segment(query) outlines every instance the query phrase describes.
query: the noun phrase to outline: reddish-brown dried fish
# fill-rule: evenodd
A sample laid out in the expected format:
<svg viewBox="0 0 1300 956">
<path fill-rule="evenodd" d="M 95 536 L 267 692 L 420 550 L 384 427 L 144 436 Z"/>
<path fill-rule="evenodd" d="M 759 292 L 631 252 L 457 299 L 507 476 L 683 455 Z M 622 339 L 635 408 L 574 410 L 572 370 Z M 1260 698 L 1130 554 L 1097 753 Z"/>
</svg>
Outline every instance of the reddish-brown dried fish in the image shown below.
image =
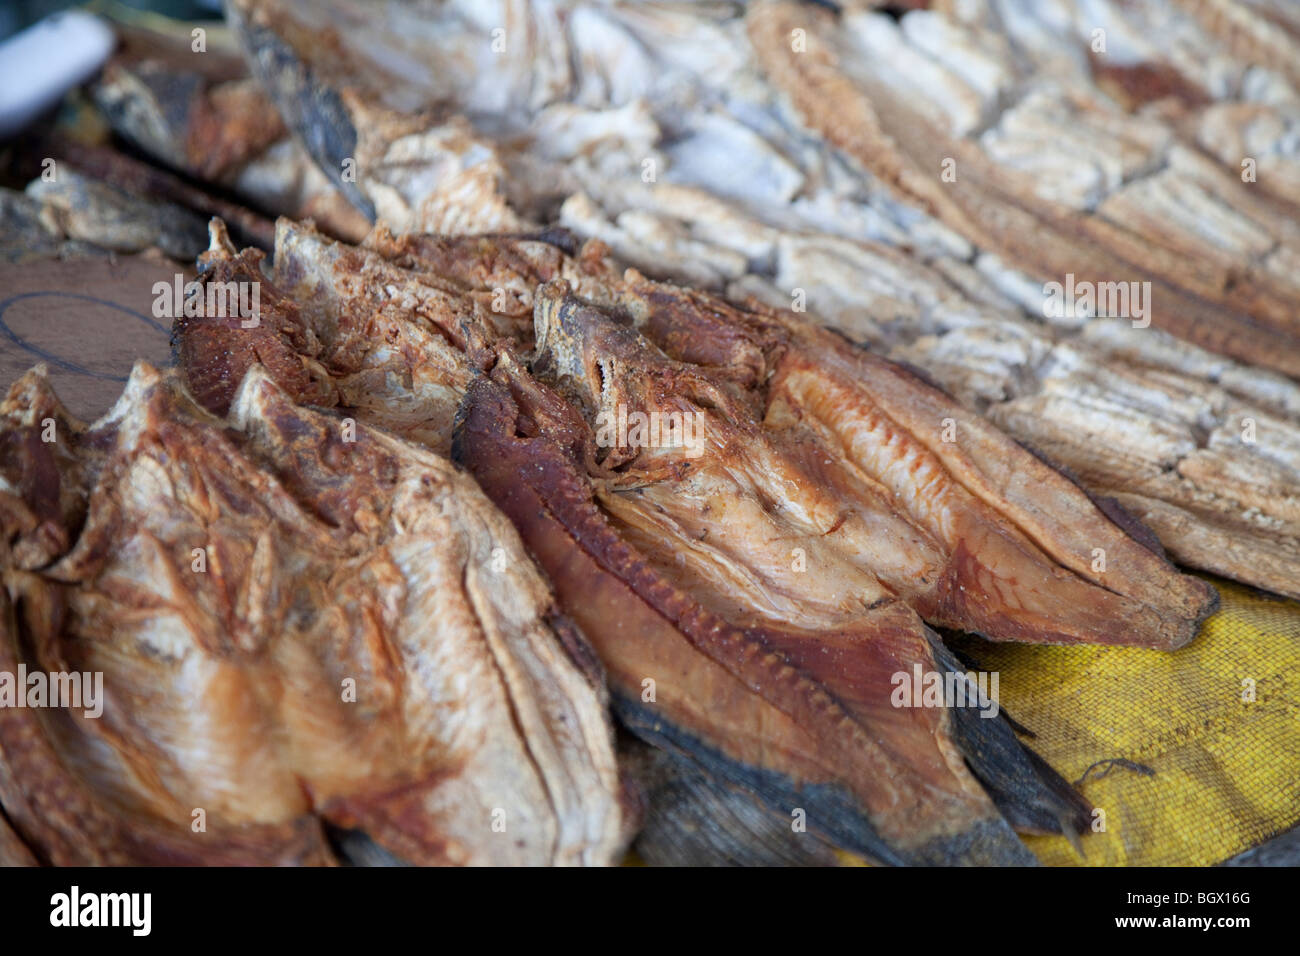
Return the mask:
<svg viewBox="0 0 1300 956">
<path fill-rule="evenodd" d="M 103 675 L 98 716 L 75 709 L 0 707 L 0 814 L 34 859 L 55 864 L 330 863 L 332 831 L 358 831 L 389 858 L 424 864 L 606 864 L 619 859 L 628 825 L 600 674 L 573 626 L 560 616 L 513 529 L 467 477 L 442 458 L 379 431 L 298 407 L 260 366 L 252 366 L 221 420 L 200 409 L 173 378 L 139 364 L 115 410 L 87 430 L 61 413 L 39 374 L 20 381 L 2 409 L 0 526 L 5 532 L 0 670 Z M 49 419 L 57 429 L 55 441 L 40 440 Z"/>
<path fill-rule="evenodd" d="M 716 776 L 753 787 L 773 810 L 807 812 L 809 824 L 840 845 L 892 862 L 1014 862 L 1021 852 L 975 780 L 981 780 L 1004 817 L 1028 828 L 1070 830 L 1081 807 L 1066 787 L 985 722 L 955 710 L 899 709 L 890 694 L 898 675 L 955 669 L 920 618 L 1005 639 L 1179 646 L 1214 604 L 1211 588 L 1180 575 L 1122 531 L 1077 488 L 985 424 L 954 412 L 942 396 L 904 371 L 802 328 L 739 313 L 718 302 L 633 280 L 608 294 L 621 310 L 605 314 L 555 282 L 538 293 L 535 372 L 550 389 L 505 356 L 468 393 L 454 451 L 513 520 L 606 664 L 623 720 L 649 739 L 688 753 Z M 607 425 L 639 420 L 687 423 L 669 441 L 602 440 Z M 1088 570 L 1086 544 L 1112 549 L 1109 577 Z M 970 436 L 944 449 L 940 435 L 945 417 Z M 684 360 L 672 359 L 627 323 L 629 317 Z"/>
<path fill-rule="evenodd" d="M 647 281 L 634 274 L 603 301 L 634 321 L 647 341 L 627 343 L 628 333 L 577 300 L 555 291 L 539 298 L 538 323 L 542 360 L 548 353 L 540 332 L 555 329 L 567 345 L 553 346 L 568 364 L 554 373 L 585 387 L 585 401 L 595 401 L 596 386 L 576 356 L 611 352 L 616 340 L 631 354 L 618 362 L 626 377 L 647 369 L 675 367 L 664 356 L 697 364 L 743 397 L 775 451 L 795 465 L 780 476 L 782 494 L 822 523 L 812 525 L 858 566 L 869 570 L 933 624 L 977 632 L 990 638 L 1049 643 L 1090 642 L 1176 648 L 1190 641 L 1217 601 L 1211 586 L 1175 571 L 1162 557 L 1128 533 L 1141 527 L 1117 509 L 1104 510 L 1068 479 L 912 373 L 786 313 L 751 313 L 677 287 Z M 623 378 L 601 376 L 600 407 L 627 400 Z M 714 430 L 731 427 L 740 411 L 731 409 Z M 756 448 L 738 440 L 727 447 Z"/>
</svg>

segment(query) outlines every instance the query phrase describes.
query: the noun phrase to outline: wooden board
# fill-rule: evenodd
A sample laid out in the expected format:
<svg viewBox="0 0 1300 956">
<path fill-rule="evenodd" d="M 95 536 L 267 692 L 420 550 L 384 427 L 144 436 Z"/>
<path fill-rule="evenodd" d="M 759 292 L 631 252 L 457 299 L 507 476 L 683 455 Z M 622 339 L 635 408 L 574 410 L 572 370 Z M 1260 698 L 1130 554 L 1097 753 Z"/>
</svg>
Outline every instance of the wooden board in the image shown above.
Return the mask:
<svg viewBox="0 0 1300 956">
<path fill-rule="evenodd" d="M 57 394 L 72 413 L 85 420 L 93 420 L 109 409 L 120 393 L 135 360 L 144 359 L 158 366 L 171 365 L 170 318 L 154 316 L 154 284 L 162 280 L 172 284 L 179 273 L 187 282 L 195 273 L 164 259 L 139 256 L 57 260 L 0 265 L 0 384 L 5 388 L 38 362 L 47 362 Z"/>
</svg>

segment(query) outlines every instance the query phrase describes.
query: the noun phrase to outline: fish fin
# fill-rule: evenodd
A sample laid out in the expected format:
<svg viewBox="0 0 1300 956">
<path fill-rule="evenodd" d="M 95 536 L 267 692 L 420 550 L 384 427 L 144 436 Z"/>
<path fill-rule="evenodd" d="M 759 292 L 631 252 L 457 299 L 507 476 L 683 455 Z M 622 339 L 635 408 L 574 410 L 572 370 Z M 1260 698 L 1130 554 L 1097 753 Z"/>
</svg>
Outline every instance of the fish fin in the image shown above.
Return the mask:
<svg viewBox="0 0 1300 956">
<path fill-rule="evenodd" d="M 1000 716 L 989 719 L 979 707 L 949 708 L 953 737 L 971 769 L 1007 821 L 1018 831 L 1067 834 L 1087 830 L 1092 807 L 1067 781 L 1039 756 L 1018 740 L 1010 724 Z M 951 672 L 964 672 L 965 668 L 935 636 L 931 640 L 939 667 Z"/>
</svg>

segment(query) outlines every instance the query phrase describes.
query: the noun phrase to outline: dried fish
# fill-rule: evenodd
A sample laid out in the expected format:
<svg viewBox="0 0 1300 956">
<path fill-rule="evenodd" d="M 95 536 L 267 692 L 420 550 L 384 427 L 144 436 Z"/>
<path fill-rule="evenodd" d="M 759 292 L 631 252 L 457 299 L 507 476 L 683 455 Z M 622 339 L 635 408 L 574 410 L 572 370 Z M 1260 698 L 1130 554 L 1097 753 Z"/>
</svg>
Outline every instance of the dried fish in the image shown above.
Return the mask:
<svg viewBox="0 0 1300 956">
<path fill-rule="evenodd" d="M 115 130 L 140 149 L 170 166 L 209 182 L 219 182 L 287 134 L 282 121 L 255 81 L 245 78 L 210 85 L 190 69 L 171 69 L 150 58 L 133 64 L 118 57 L 109 63 L 92 91 L 96 101 Z"/>
<path fill-rule="evenodd" d="M 135 252 L 155 247 L 175 259 L 187 260 L 196 257 L 204 247 L 205 228 L 203 219 L 191 211 L 170 203 L 144 199 L 65 167 L 52 179 L 37 178 L 27 186 L 26 195 L 41 204 L 40 217 L 50 233 L 114 252 Z"/>
<path fill-rule="evenodd" d="M 543 290 L 537 308 L 539 362 L 544 365 L 553 347 L 543 334 L 559 325 L 567 367 L 556 372 L 576 382 L 608 353 L 629 381 L 617 381 L 603 364 L 601 381 L 585 380 L 584 405 L 613 413 L 612 403 L 632 401 L 646 392 L 635 376 L 665 367 L 653 359 L 658 350 L 747 389 L 755 425 L 797 464 L 783 494 L 788 501 L 803 499 L 798 513 L 818 516 L 819 529 L 932 623 L 1006 639 L 1039 642 L 1139 643 L 1173 649 L 1190 641 L 1216 601 L 1210 586 L 1176 572 L 1061 474 L 906 370 L 789 315 L 744 312 L 678 287 L 641 280 L 634 275 L 603 303 L 632 318 L 648 339 L 634 348 L 635 360 L 599 343 L 625 335 L 575 298 L 557 300 L 555 285 Z M 742 419 L 741 410 L 714 399 L 727 421 L 705 427 L 712 439 L 729 448 L 755 447 L 751 442 L 716 438 Z M 890 523 L 887 513 L 904 515 L 905 524 Z M 682 500 L 659 503 L 672 514 Z M 856 518 L 837 511 L 851 501 Z"/>
<path fill-rule="evenodd" d="M 1143 320 L 1217 352 L 1295 376 L 1300 374 L 1300 328 L 1293 319 L 1300 290 L 1295 284 L 1296 238 L 1287 212 L 1252 192 L 1252 184 L 1200 154 L 1149 115 L 1131 117 L 1070 72 L 1070 57 L 1029 46 L 1026 66 L 994 66 L 1018 36 L 923 12 L 910 14 L 896 27 L 887 16 L 854 12 L 841 17 L 788 2 L 758 5 L 747 16 L 751 40 L 767 74 L 813 130 L 965 237 L 1043 281 L 1150 284 L 1149 314 L 1129 309 L 1111 313 Z M 795 29 L 806 35 L 807 51 L 794 50 L 789 38 Z M 1011 31 L 1027 31 L 1036 20 L 1013 16 Z M 1195 112 L 1202 98 L 1185 95 L 1182 109 Z M 1185 92 L 1177 71 L 1170 96 Z M 945 182 L 945 163 L 957 178 Z M 1013 100 L 1013 89 L 1030 91 Z"/>
<path fill-rule="evenodd" d="M 493 342 L 502 337 L 531 337 L 532 294 L 536 283 L 563 276 L 581 285 L 584 274 L 612 274 L 609 264 L 597 259 L 575 261 L 542 238 L 394 238 L 380 228 L 360 248 L 333 241 L 312 228 L 281 220 L 278 224 L 274 268 L 270 279 L 263 277 L 259 250 L 236 251 L 220 222 L 213 224 L 212 250 L 205 257 L 204 276 L 206 283 L 261 282 L 260 321 L 251 331 L 238 316 L 183 318 L 176 324 L 176 348 L 190 388 L 204 407 L 223 415 L 248 367 L 259 362 L 298 400 L 315 405 L 349 407 L 397 435 L 448 453 L 455 412 L 470 380 L 494 361 Z"/>
<path fill-rule="evenodd" d="M 359 832 L 395 859 L 424 864 L 607 864 L 620 858 L 628 825 L 600 675 L 580 636 L 561 615 L 509 524 L 449 461 L 367 426 L 298 407 L 260 366 L 249 369 L 223 420 L 198 407 L 174 377 L 139 363 L 114 411 L 89 427 L 68 419 L 37 370 L 15 385 L 2 409 L 0 525 L 5 531 L 0 671 L 101 674 L 105 695 L 99 716 L 70 709 L 0 709 L 0 815 L 35 859 L 55 864 L 332 863 L 326 826 Z M 57 441 L 40 440 L 53 420 Z"/>
<path fill-rule="evenodd" d="M 323 230 L 344 238 L 360 239 L 368 229 L 368 222 L 343 196 L 288 133 L 275 108 L 239 58 L 212 53 L 196 57 L 190 50 L 188 33 L 182 50 L 164 39 L 127 30 L 127 45 L 115 55 L 91 88 L 92 96 L 115 132 L 157 162 L 233 194 L 264 212 L 314 219 Z"/>
<path fill-rule="evenodd" d="M 463 408 L 454 452 L 511 518 L 555 584 L 561 602 L 590 637 L 606 668 L 620 718 L 635 734 L 670 750 L 687 753 L 711 778 L 755 792 L 769 812 L 800 821 L 836 845 L 890 863 L 1024 863 L 1030 860 L 1003 817 L 1034 830 L 1073 832 L 1087 808 L 1055 775 L 1030 760 L 1005 726 L 975 717 L 983 746 L 974 747 L 953 725 L 964 718 L 946 708 L 899 708 L 891 695 L 898 674 L 943 672 L 937 639 L 882 578 L 889 571 L 875 554 L 863 555 L 854 547 L 898 514 L 858 513 L 842 488 L 818 495 L 817 474 L 798 474 L 806 460 L 787 444 L 767 440 L 757 423 L 764 411 L 749 412 L 716 382 L 685 367 L 651 363 L 614 322 L 584 341 L 571 330 L 589 313 L 543 297 L 538 305 L 541 375 L 597 389 L 600 405 L 548 389 L 502 355 L 489 377 L 474 380 Z M 613 449 L 598 463 L 594 431 L 577 410 L 609 409 L 605 402 L 625 402 L 639 414 L 655 401 L 666 415 L 706 414 L 707 452 L 696 461 L 677 446 L 635 452 Z M 866 533 L 840 550 L 827 542 L 840 531 Z M 892 550 L 897 538 L 874 537 L 875 552 Z"/>
<path fill-rule="evenodd" d="M 54 221 L 43 215 L 44 207 L 41 201 L 20 191 L 0 188 L 0 262 L 21 262 L 34 259 L 109 255 L 108 251 L 90 243 L 67 239 Z"/>
</svg>

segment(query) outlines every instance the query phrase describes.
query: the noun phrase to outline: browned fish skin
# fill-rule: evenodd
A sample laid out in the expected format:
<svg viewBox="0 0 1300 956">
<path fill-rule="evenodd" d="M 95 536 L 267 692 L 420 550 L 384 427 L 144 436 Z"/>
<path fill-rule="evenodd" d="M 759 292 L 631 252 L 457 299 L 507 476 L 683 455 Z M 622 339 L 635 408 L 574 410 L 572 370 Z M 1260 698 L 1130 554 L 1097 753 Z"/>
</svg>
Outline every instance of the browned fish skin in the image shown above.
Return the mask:
<svg viewBox="0 0 1300 956">
<path fill-rule="evenodd" d="M 224 420 L 207 415 L 171 378 L 140 364 L 113 412 L 74 439 L 73 450 L 88 452 L 82 470 L 62 470 L 76 488 L 52 487 L 83 499 L 84 522 L 64 528 L 69 548 L 36 571 L 4 563 L 5 618 L 0 667 L 103 673 L 105 701 L 100 719 L 72 710 L 0 710 L 0 806 L 12 828 L 39 861 L 55 863 L 329 863 L 335 860 L 322 825 L 360 830 L 393 857 L 419 864 L 606 864 L 618 860 L 627 839 L 625 809 L 601 681 L 507 522 L 451 463 L 383 433 L 299 407 L 256 365 L 246 374 Z M 46 401 L 30 380 L 5 403 L 6 438 L 20 435 L 26 404 Z M 48 460 L 29 456 L 4 461 L 4 481 L 15 490 L 33 487 L 14 468 L 49 472 Z M 36 502 L 0 500 L 6 529 L 23 530 Z M 206 830 L 190 829 L 195 809 L 203 809 Z"/>
</svg>

